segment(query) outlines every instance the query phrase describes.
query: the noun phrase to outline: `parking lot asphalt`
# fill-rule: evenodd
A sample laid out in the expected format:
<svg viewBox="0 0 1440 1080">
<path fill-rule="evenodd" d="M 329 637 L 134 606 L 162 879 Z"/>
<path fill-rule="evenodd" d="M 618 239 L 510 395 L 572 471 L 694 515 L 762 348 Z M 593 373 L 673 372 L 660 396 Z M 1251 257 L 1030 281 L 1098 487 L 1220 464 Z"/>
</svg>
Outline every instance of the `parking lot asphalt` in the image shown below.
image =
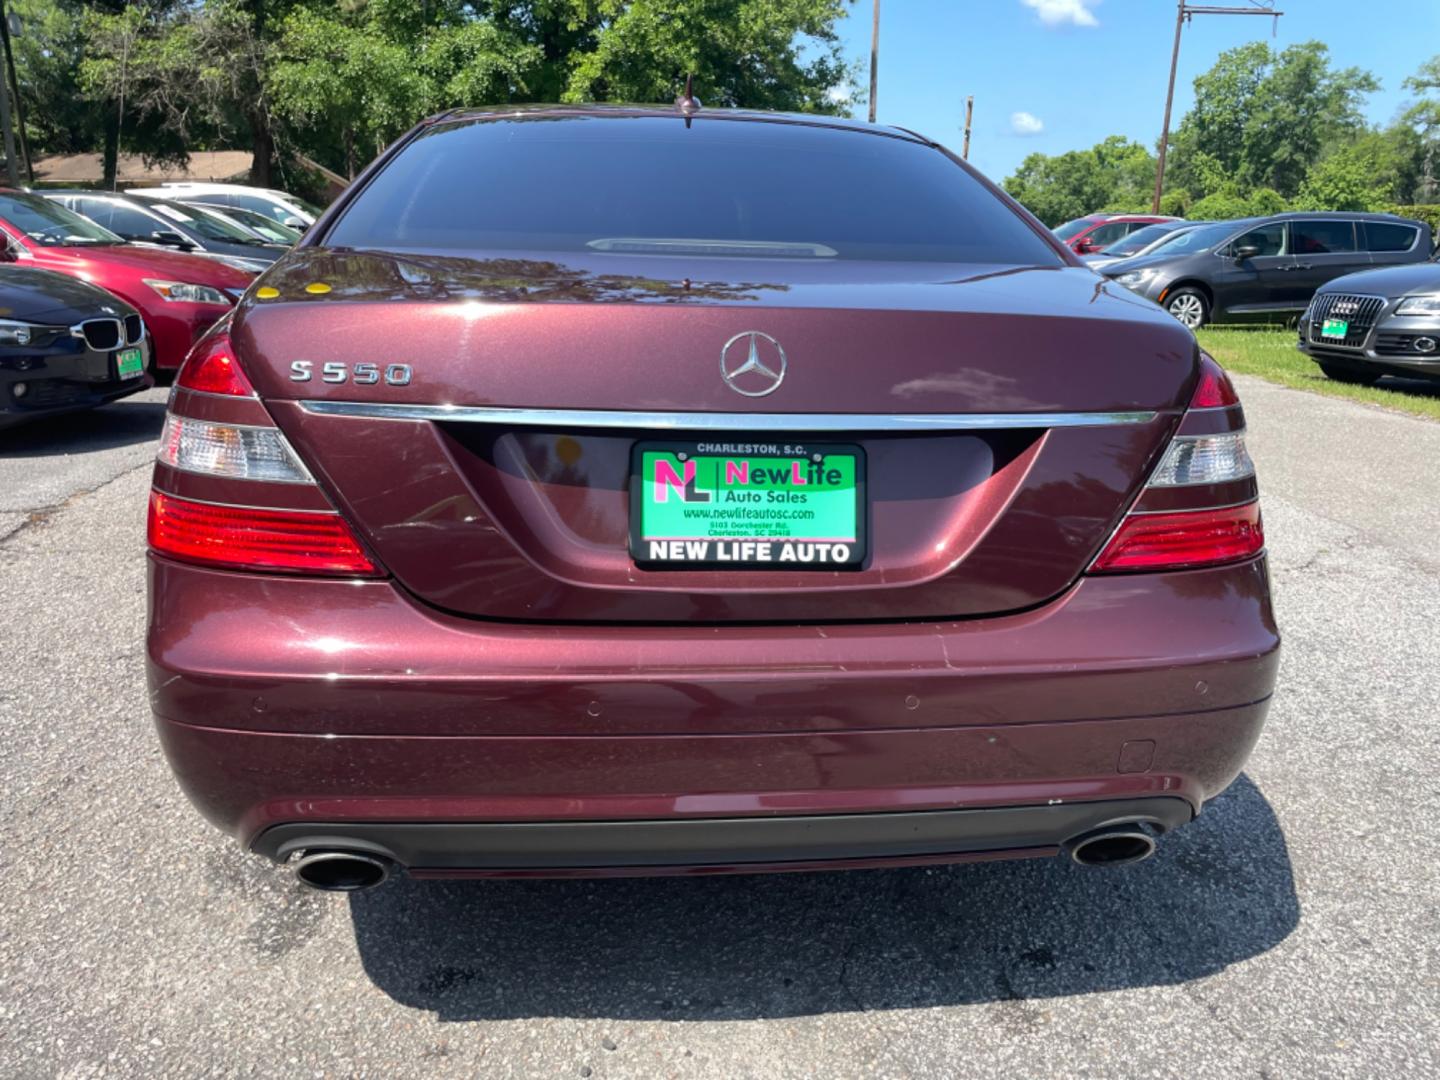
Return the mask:
<svg viewBox="0 0 1440 1080">
<path fill-rule="evenodd" d="M 1285 651 L 1270 723 L 1242 779 L 1143 865 L 1089 870 L 1059 860 L 891 871 L 581 882 L 395 882 L 350 898 L 310 893 L 200 820 L 174 784 L 151 732 L 142 669 L 144 495 L 164 395 L 157 391 L 86 416 L 0 436 L 0 783 L 0 1076 L 757 1076 L 1416 1077 L 1440 1075 L 1440 792 L 1434 764 L 1440 754 L 1440 469 L 1440 424 L 1240 379 L 1261 481 Z"/>
</svg>

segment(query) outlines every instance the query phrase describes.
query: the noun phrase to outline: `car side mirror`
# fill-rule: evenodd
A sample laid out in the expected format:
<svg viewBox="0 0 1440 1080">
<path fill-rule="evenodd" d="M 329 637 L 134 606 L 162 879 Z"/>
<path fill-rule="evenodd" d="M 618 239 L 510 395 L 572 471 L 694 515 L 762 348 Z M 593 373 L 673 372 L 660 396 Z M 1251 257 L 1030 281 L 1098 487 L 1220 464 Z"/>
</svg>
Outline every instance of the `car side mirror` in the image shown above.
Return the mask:
<svg viewBox="0 0 1440 1080">
<path fill-rule="evenodd" d="M 1260 250 L 1258 246 L 1254 245 L 1242 245 L 1234 248 L 1232 252 L 1233 256 L 1236 260 L 1245 260 L 1256 256 Z"/>
<path fill-rule="evenodd" d="M 281 223 L 287 227 L 301 231 L 303 233 L 309 226 L 298 217 L 291 216 L 284 219 Z"/>
<path fill-rule="evenodd" d="M 188 249 L 194 246 L 189 240 L 180 233 L 170 230 L 156 230 L 150 235 L 153 241 L 161 244 Z"/>
<path fill-rule="evenodd" d="M 5 242 L 0 247 L 0 262 L 8 263 L 17 261 L 18 256 L 15 246 L 12 242 Z"/>
<path fill-rule="evenodd" d="M 1087 254 L 1094 253 L 1098 248 L 1094 242 L 1087 240 L 1083 240 L 1077 245 L 1075 250 L 1079 254 Z"/>
</svg>

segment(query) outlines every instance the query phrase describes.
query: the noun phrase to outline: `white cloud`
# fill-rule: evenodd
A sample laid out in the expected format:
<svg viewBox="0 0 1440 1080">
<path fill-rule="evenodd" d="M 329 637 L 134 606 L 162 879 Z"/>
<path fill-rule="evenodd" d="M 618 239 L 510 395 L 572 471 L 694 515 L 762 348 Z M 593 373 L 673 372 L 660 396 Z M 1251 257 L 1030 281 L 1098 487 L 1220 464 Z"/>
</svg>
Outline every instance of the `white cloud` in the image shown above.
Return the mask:
<svg viewBox="0 0 1440 1080">
<path fill-rule="evenodd" d="M 1092 9 L 1098 4 L 1101 0 L 1020 0 L 1024 5 L 1034 10 L 1042 24 L 1048 27 L 1054 27 L 1068 24 L 1083 27 L 1094 27 L 1099 25 Z"/>
<path fill-rule="evenodd" d="M 1018 111 L 1011 114 L 1010 123 L 1012 133 L 1021 136 L 1032 136 L 1040 134 L 1044 131 L 1044 125 L 1041 119 L 1028 112 Z"/>
</svg>

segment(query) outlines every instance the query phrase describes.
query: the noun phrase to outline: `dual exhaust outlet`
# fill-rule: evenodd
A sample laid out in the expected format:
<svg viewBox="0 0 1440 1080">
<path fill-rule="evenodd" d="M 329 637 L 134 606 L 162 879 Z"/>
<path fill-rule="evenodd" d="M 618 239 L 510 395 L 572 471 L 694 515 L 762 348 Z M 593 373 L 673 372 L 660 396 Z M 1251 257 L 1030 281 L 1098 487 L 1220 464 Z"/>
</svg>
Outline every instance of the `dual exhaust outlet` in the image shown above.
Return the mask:
<svg viewBox="0 0 1440 1080">
<path fill-rule="evenodd" d="M 394 870 L 394 863 L 383 857 L 355 850 L 307 850 L 295 865 L 296 878 L 303 884 L 316 890 L 330 892 L 354 892 L 366 890 L 383 884 Z M 1156 848 L 1154 837 L 1140 825 L 1132 823 L 1104 827 L 1068 841 L 1064 847 L 1076 863 L 1086 866 L 1119 866 L 1140 862 L 1152 855 Z"/>
</svg>

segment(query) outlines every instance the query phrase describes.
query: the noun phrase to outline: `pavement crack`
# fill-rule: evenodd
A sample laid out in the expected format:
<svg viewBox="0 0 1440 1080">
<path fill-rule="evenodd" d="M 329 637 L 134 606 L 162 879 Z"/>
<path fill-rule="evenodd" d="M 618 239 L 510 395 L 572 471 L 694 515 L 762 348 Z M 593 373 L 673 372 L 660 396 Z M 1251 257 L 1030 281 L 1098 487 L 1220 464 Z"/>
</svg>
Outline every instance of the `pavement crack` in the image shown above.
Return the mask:
<svg viewBox="0 0 1440 1080">
<path fill-rule="evenodd" d="M 25 535 L 35 528 L 49 524 L 52 519 L 84 498 L 93 495 L 114 483 L 124 479 L 136 472 L 153 467 L 153 462 L 148 460 L 125 469 L 90 487 L 74 492 L 59 502 L 12 512 L 24 515 L 23 519 L 12 529 L 0 537 L 0 549 L 7 547 L 18 537 Z"/>
</svg>

